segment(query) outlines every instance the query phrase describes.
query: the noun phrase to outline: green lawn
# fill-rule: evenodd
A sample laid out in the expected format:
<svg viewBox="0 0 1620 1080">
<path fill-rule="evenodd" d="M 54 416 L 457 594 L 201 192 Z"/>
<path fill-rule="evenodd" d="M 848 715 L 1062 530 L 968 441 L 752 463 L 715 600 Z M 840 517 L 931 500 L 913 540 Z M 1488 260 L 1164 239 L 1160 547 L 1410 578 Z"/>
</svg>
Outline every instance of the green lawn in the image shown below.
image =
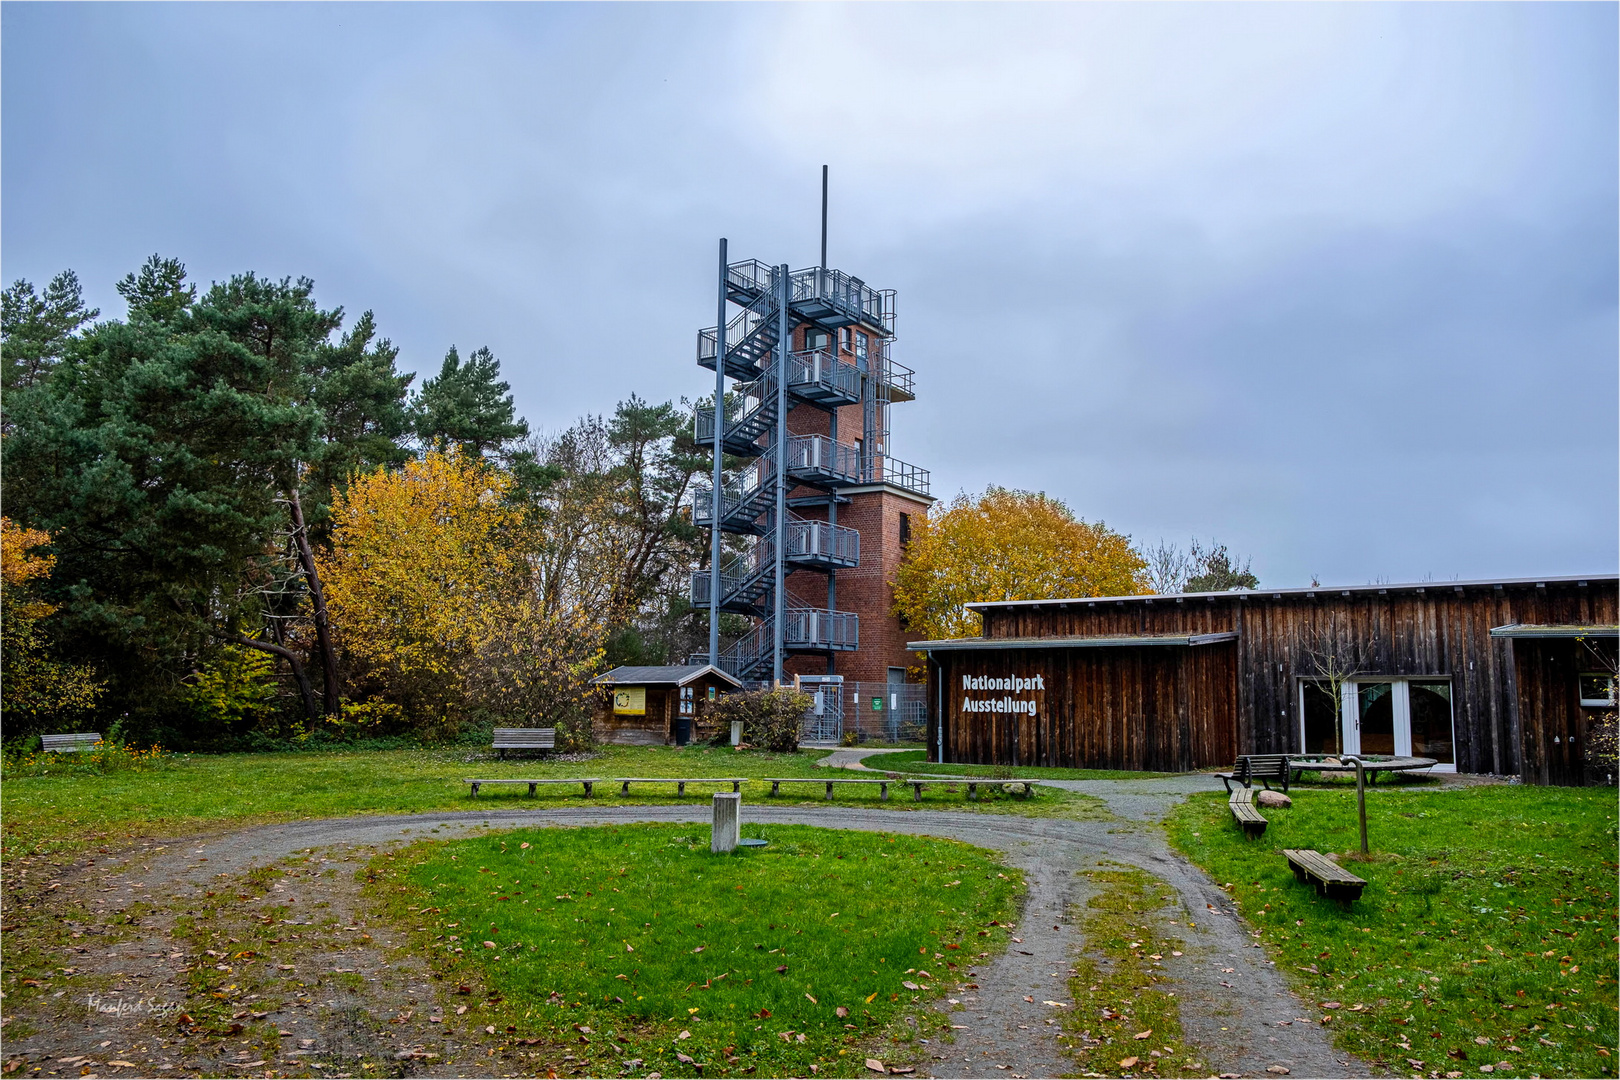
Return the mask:
<svg viewBox="0 0 1620 1080">
<path fill-rule="evenodd" d="M 943 1019 L 923 1012 L 923 1004 L 968 980 L 972 964 L 1003 948 L 1024 882 L 989 853 L 954 841 L 787 826 L 749 825 L 744 833 L 769 839 L 767 848 L 710 854 L 708 830 L 686 825 L 640 825 L 608 828 L 522 830 L 462 841 L 421 843 L 373 861 L 373 894 L 402 926 L 419 926 L 414 942 L 450 982 L 482 983 L 500 1004 L 489 1022 L 551 1048 L 549 1066 L 594 1075 L 620 1075 L 627 1060 L 641 1059 L 631 1074 L 799 1076 L 859 1074 L 874 1036 L 937 1034 Z M 890 1045 L 889 1061 L 911 1059 L 918 1049 Z M 893 1026 L 905 1011 L 921 1026 Z"/>
<path fill-rule="evenodd" d="M 1121 770 L 1075 769 L 1026 766 L 1013 767 L 929 762 L 927 750 L 910 750 L 902 752 L 869 757 L 863 762 L 870 768 L 898 772 L 962 776 L 980 776 L 1011 779 L 1070 779 L 1074 780 L 1149 779 L 1174 774 Z"/>
<path fill-rule="evenodd" d="M 674 788 L 632 787 L 629 800 L 619 797 L 617 787 L 599 786 L 589 803 L 578 786 L 544 785 L 533 799 L 519 786 L 485 788 L 474 801 L 463 777 L 708 777 L 827 776 L 813 764 L 829 751 L 781 755 L 725 748 L 605 747 L 593 759 L 579 763 L 488 759 L 488 752 L 459 749 L 204 755 L 185 755 L 164 769 L 93 774 L 65 766 L 54 776 L 5 775 L 0 795 L 5 855 L 70 851 L 91 842 L 114 843 L 134 835 L 162 835 L 224 823 L 491 808 L 678 803 Z M 837 802 L 895 810 L 939 809 L 1049 816 L 1097 816 L 1101 803 L 1084 796 L 1045 791 L 1039 799 L 1014 800 L 995 794 L 976 804 L 942 787 L 924 792 L 922 803 L 913 803 L 907 792 L 880 803 L 876 788 L 848 784 L 837 790 Z M 783 789 L 781 803 L 820 802 L 821 790 L 806 785 Z M 710 789 L 689 786 L 684 803 L 706 802 Z M 766 800 L 768 788 L 744 785 L 745 800 Z"/>
<path fill-rule="evenodd" d="M 1245 841 L 1220 795 L 1196 797 L 1174 810 L 1167 825 L 1173 842 L 1228 890 L 1270 951 L 1335 1033 L 1338 1043 L 1389 1071 L 1467 1075 L 1614 1076 L 1617 1012 L 1616 803 L 1614 791 L 1496 785 L 1463 789 L 1381 788 L 1367 792 L 1371 860 L 1340 859 L 1369 886 L 1348 913 L 1294 880 L 1280 850 L 1310 847 L 1328 854 L 1359 851 L 1354 790 L 1295 788 L 1293 808 L 1264 811 L 1271 824 L 1262 841 Z"/>
</svg>

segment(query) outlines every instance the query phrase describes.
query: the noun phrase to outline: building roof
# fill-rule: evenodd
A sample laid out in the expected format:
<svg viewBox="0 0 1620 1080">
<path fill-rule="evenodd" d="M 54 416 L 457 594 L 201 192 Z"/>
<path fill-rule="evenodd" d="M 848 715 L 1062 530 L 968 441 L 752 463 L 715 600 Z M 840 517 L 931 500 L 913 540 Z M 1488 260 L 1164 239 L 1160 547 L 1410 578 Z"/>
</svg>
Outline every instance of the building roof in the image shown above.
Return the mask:
<svg viewBox="0 0 1620 1080">
<path fill-rule="evenodd" d="M 685 686 L 708 674 L 712 674 L 736 687 L 742 687 L 741 681 L 713 665 L 667 665 L 663 666 L 620 666 L 592 680 L 592 684 L 603 685 L 629 684 L 634 685 L 662 685 Z"/>
<path fill-rule="evenodd" d="M 917 651 L 991 650 L 1000 649 L 1103 648 L 1165 646 L 1195 646 L 1233 641 L 1238 637 L 1236 630 L 1205 634 L 1169 635 L 1060 636 L 1025 638 L 971 638 L 908 642 L 906 648 Z"/>
<path fill-rule="evenodd" d="M 1316 586 L 1307 588 L 1236 590 L 1218 592 L 1058 598 L 1035 600 L 991 601 L 966 604 L 967 609 L 980 611 L 1024 607 L 1091 605 L 1104 602 L 1147 604 L 1196 600 L 1236 599 L 1241 601 L 1292 598 L 1309 598 L 1394 593 L 1420 593 L 1470 589 L 1543 586 L 1548 584 L 1603 585 L 1614 587 L 1620 583 L 1620 575 L 1610 574 L 1530 577 L 1460 581 L 1434 581 L 1394 584 L 1371 584 L 1363 586 Z"/>
</svg>

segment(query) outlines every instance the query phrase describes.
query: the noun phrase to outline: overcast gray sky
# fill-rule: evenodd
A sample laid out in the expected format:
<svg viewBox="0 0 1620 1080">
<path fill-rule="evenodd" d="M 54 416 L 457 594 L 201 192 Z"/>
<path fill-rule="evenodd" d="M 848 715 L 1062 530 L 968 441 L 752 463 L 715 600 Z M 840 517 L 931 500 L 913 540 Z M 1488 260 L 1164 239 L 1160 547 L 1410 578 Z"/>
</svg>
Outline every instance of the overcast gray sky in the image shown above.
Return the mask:
<svg viewBox="0 0 1620 1080">
<path fill-rule="evenodd" d="M 1617 564 L 1617 201 L 1617 7 L 1613 4 L 1364 5 L 44 4 L 2 5 L 3 277 L 37 282 L 72 267 L 106 316 L 124 314 L 112 283 L 155 251 L 182 259 L 201 282 L 243 271 L 313 277 L 322 303 L 374 312 L 410 370 L 432 373 L 449 345 L 493 348 L 531 425 L 552 430 L 628 396 L 694 398 L 712 386 L 694 362 L 695 330 L 712 321 L 715 242 L 729 236 L 733 257 L 811 265 L 817 258 L 820 165 L 833 169 L 830 263 L 899 293 L 897 359 L 918 370 L 919 401 L 895 408 L 894 454 L 932 470 L 937 495 L 998 484 L 1047 492 L 1143 542 L 1213 535 L 1249 555 L 1267 586 L 1614 571 Z"/>
</svg>

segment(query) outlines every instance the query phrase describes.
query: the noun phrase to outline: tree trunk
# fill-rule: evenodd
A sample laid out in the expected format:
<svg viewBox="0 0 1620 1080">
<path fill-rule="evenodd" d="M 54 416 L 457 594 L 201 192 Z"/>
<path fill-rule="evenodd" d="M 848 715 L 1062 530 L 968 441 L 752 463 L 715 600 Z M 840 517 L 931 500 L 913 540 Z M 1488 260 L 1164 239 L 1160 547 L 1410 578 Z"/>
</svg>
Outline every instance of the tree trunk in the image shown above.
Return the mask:
<svg viewBox="0 0 1620 1080">
<path fill-rule="evenodd" d="M 314 610 L 314 621 L 323 670 L 323 694 L 326 714 L 337 713 L 339 700 L 338 675 L 335 651 L 330 631 L 328 615 L 324 594 L 309 542 L 298 489 L 295 483 L 289 491 L 294 527 L 293 534 L 301 565 L 308 582 Z"/>
<path fill-rule="evenodd" d="M 308 720 L 315 721 L 321 715 L 316 706 L 313 691 L 302 664 L 295 653 L 282 645 L 249 637 L 241 634 L 228 634 L 216 632 L 216 636 L 232 643 L 268 652 L 284 659 L 288 662 L 299 688 Z"/>
</svg>

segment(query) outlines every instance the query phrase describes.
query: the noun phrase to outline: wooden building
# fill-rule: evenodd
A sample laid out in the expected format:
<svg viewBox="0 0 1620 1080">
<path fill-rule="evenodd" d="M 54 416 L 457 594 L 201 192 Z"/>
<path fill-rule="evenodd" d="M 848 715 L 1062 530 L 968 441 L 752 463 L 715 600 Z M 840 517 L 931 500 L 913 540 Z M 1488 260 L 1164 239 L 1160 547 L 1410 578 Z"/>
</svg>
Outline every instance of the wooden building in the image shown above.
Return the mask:
<svg viewBox="0 0 1620 1080">
<path fill-rule="evenodd" d="M 1226 767 L 1241 753 L 1319 753 L 1410 754 L 1437 759 L 1440 770 L 1521 775 L 1527 783 L 1582 784 L 1587 725 L 1613 704 L 1617 630 L 1617 576 L 1599 576 L 1007 602 L 969 605 L 984 618 L 982 638 L 909 643 L 929 658 L 929 742 L 937 761 L 1176 771 Z"/>
<path fill-rule="evenodd" d="M 625 745 L 685 745 L 694 741 L 704 741 L 716 736 L 717 728 L 710 715 L 719 696 L 741 687 L 740 681 L 725 672 L 708 664 L 679 666 L 620 666 L 591 681 L 600 688 L 592 727 L 598 742 Z"/>
</svg>

